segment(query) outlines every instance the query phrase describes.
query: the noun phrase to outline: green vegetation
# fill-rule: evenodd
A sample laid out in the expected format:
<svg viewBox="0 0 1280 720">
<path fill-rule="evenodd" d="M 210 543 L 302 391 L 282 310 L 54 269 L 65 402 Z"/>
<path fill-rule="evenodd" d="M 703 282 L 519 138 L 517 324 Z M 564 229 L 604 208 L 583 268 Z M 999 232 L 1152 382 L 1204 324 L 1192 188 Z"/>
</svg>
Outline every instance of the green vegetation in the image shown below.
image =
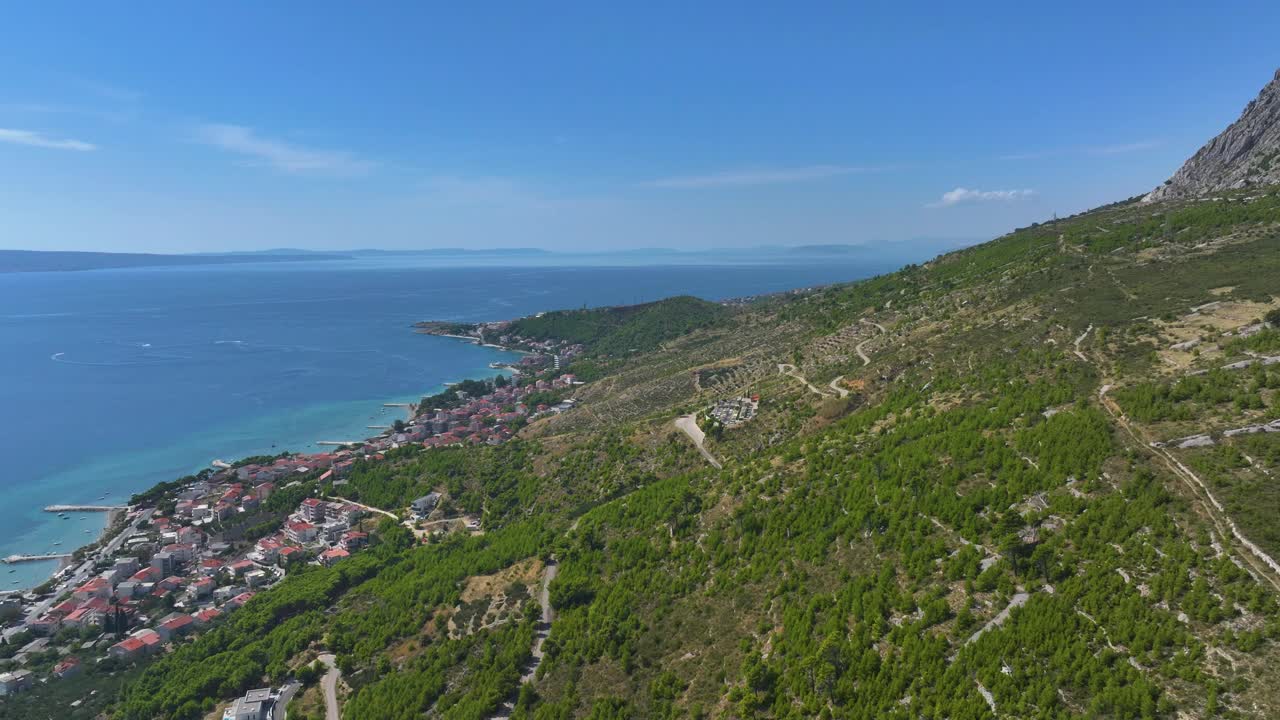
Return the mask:
<svg viewBox="0 0 1280 720">
<path fill-rule="evenodd" d="M 1231 356 L 1255 353 L 1262 353 L 1269 354 L 1280 353 L 1280 330 L 1274 329 L 1265 329 L 1250 336 L 1233 340 L 1222 347 L 1224 353 Z"/>
<path fill-rule="evenodd" d="M 418 406 L 420 411 L 424 412 L 435 409 L 448 409 L 460 406 L 464 403 L 463 395 L 472 398 L 483 396 L 493 391 L 496 385 L 494 380 L 483 380 L 467 379 L 449 386 L 446 390 L 434 395 L 423 397 Z M 505 376 L 498 376 L 505 386 L 506 381 Z"/>
<path fill-rule="evenodd" d="M 573 344 L 583 344 L 592 354 L 613 355 L 652 350 L 662 343 L 695 330 L 712 326 L 724 320 L 732 311 L 721 305 L 688 296 L 681 296 L 641 305 L 547 312 L 538 316 L 525 318 L 513 322 L 508 329 L 510 333 L 534 340 L 554 339 Z"/>
<path fill-rule="evenodd" d="M 1263 397 L 1263 391 L 1280 387 L 1280 368 L 1258 366 L 1241 371 L 1213 370 L 1205 374 L 1182 377 L 1174 381 L 1142 382 L 1116 391 L 1115 396 L 1128 415 L 1147 423 L 1170 420 L 1190 420 L 1203 415 L 1207 409 L 1229 403 L 1233 414 L 1268 407 Z"/>
<path fill-rule="evenodd" d="M 303 674 L 319 648 L 333 652 L 350 688 L 344 718 L 485 717 L 510 700 L 515 718 L 709 717 L 820 718 L 1073 718 L 1276 717 L 1280 578 L 1230 533 L 1233 524 L 1266 552 L 1279 552 L 1280 434 L 1224 435 L 1221 431 L 1275 417 L 1280 366 L 1190 374 L 1159 359 L 1163 323 L 1207 302 L 1271 301 L 1280 272 L 1280 199 L 1268 194 L 1166 206 L 1127 202 L 1017 231 L 996 241 L 861 283 L 772 297 L 732 310 L 686 297 L 632 308 L 556 312 L 520 321 L 513 333 L 587 344 L 594 382 L 577 391 L 581 409 L 532 423 L 517 440 L 495 447 L 394 450 L 381 461 L 359 460 L 342 487 L 318 488 L 397 512 L 427 490 L 443 490 L 452 509 L 482 516 L 483 534 L 456 533 L 423 545 L 390 520 L 380 525 L 377 545 L 331 568 L 303 567 L 192 643 L 125 673 L 125 690 L 110 711 L 115 718 L 199 718 L 247 687 Z M 725 469 L 711 469 L 671 420 L 732 392 L 762 395 L 759 417 L 714 443 Z M 538 602 L 505 575 L 554 557 L 560 571 L 549 592 L 556 614 L 533 682 L 520 686 L 537 629 Z M 819 387 L 841 374 L 858 389 L 846 401 L 816 394 L 777 371 L 788 361 Z M 1223 348 L 1227 353 L 1266 352 L 1276 333 L 1268 329 Z M 1153 448 L 1150 444 L 1194 433 L 1213 435 L 1211 448 Z M 1186 472 L 1190 471 L 1222 502 L 1218 510 Z"/>
</svg>

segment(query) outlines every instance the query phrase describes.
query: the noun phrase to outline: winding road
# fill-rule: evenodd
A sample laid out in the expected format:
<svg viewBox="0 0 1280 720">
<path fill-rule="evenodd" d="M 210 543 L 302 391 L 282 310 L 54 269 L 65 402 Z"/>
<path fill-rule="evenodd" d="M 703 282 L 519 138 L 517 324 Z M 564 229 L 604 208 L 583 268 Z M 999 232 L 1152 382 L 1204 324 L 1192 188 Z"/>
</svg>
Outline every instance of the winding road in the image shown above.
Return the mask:
<svg viewBox="0 0 1280 720">
<path fill-rule="evenodd" d="M 777 366 L 780 373 L 798 380 L 808 388 L 813 393 L 822 397 L 832 397 L 831 393 L 822 390 L 812 384 L 803 376 L 799 374 L 796 366 L 788 363 L 779 363 Z"/>
<path fill-rule="evenodd" d="M 862 341 L 855 347 L 855 351 L 863 361 L 864 366 L 869 365 L 871 361 L 870 357 L 865 354 L 864 347 L 876 338 L 872 337 Z M 860 319 L 861 323 L 875 327 L 879 330 L 881 334 L 887 334 L 887 330 L 882 325 L 866 319 Z"/>
</svg>

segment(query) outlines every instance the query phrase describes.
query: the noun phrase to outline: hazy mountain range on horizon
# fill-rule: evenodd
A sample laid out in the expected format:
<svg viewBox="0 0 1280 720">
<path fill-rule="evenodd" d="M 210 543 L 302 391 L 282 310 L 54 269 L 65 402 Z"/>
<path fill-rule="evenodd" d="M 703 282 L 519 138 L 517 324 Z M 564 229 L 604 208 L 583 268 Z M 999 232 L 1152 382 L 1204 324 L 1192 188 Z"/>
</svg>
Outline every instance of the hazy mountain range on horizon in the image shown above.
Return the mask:
<svg viewBox="0 0 1280 720">
<path fill-rule="evenodd" d="M 909 240 L 867 244 L 767 245 L 736 248 L 709 248 L 688 250 L 660 247 L 607 250 L 555 250 L 527 247 L 503 248 L 455 248 L 392 249 L 372 248 L 332 251 L 297 248 L 276 248 L 253 251 L 182 253 L 125 253 L 78 251 L 0 250 L 0 273 L 71 271 L 152 267 L 222 265 L 268 262 L 314 262 L 386 257 L 409 257 L 490 260 L 612 258 L 704 258 L 732 262 L 745 259 L 791 261 L 824 258 L 856 259 L 861 256 L 881 260 L 889 258 L 906 263 L 924 260 L 937 254 L 973 245 L 978 240 L 951 238 L 918 238 Z"/>
</svg>

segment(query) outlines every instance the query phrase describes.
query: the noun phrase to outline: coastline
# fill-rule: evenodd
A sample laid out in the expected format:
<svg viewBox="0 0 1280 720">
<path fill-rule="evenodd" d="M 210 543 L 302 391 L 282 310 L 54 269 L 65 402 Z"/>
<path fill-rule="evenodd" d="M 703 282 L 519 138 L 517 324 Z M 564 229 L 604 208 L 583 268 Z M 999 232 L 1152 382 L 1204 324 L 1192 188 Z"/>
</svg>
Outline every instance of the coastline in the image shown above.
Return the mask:
<svg viewBox="0 0 1280 720">
<path fill-rule="evenodd" d="M 33 582 L 23 587 L 0 591 L 0 596 L 24 594 L 53 580 L 65 569 L 80 562 L 76 557 L 109 543 L 121 532 L 129 527 L 125 521 L 135 509 L 132 505 L 125 505 L 102 513 L 105 517 L 103 524 L 98 530 L 93 539 L 68 550 L 68 557 L 49 562 L 54 566 Z M 445 383 L 428 389 L 411 400 L 396 398 L 380 400 L 375 399 L 359 402 L 361 406 L 377 405 L 383 410 L 389 410 L 393 406 L 405 412 L 404 420 L 408 421 L 417 417 L 421 398 L 441 391 L 459 380 Z M 313 440 L 279 448 L 280 452 L 298 453 L 315 448 Z M 386 436 L 393 431 L 389 429 L 373 434 L 359 433 L 361 442 L 372 441 Z M 475 375 L 469 374 L 461 380 L 488 378 L 490 374 Z M 502 371 L 513 372 L 510 368 L 488 368 L 494 374 L 503 374 Z M 132 488 L 130 496 L 135 493 L 145 491 L 147 487 Z M 236 459 L 248 455 L 222 455 Z M 363 422 L 352 415 L 351 423 Z M 367 430 L 367 425 L 359 426 Z"/>
</svg>

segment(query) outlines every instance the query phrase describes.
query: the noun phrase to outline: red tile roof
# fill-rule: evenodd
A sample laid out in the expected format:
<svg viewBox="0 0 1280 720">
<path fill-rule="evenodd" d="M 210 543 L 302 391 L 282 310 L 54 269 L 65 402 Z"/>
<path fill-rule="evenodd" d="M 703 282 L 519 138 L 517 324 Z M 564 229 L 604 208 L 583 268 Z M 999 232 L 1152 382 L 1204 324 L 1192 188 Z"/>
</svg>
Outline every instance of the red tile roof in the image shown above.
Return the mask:
<svg viewBox="0 0 1280 720">
<path fill-rule="evenodd" d="M 119 642 L 114 646 L 130 652 L 135 652 L 143 647 L 144 647 L 144 642 L 136 637 L 130 637 Z"/>
</svg>

